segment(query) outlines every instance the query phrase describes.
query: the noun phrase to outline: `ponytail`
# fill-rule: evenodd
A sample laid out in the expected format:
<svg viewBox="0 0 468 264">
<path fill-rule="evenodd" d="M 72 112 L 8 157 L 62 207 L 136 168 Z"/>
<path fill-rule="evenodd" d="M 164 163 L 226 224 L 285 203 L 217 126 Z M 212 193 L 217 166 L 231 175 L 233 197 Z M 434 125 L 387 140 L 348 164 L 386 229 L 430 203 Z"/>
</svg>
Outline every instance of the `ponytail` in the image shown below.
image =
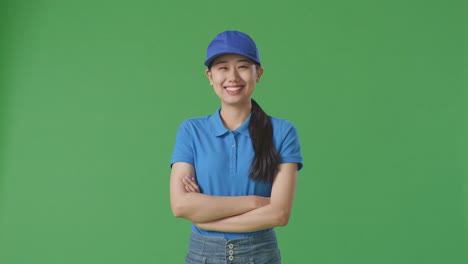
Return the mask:
<svg viewBox="0 0 468 264">
<path fill-rule="evenodd" d="M 271 121 L 269 117 L 253 99 L 251 99 L 252 107 L 250 121 L 248 125 L 250 136 L 252 140 L 253 148 L 255 154 L 250 169 L 250 176 L 252 179 L 266 182 L 272 182 L 274 178 L 277 168 L 281 161 L 281 159 L 274 147 L 273 140 L 273 129 Z"/>
</svg>

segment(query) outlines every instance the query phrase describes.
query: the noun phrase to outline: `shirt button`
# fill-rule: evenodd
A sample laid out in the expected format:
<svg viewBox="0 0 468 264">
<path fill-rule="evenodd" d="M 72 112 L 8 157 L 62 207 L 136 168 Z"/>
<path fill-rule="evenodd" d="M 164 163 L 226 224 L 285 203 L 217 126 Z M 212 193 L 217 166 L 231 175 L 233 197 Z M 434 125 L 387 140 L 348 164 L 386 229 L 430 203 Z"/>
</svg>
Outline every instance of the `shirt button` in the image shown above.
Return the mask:
<svg viewBox="0 0 468 264">
<path fill-rule="evenodd" d="M 231 261 L 235 258 L 233 256 L 229 256 L 228 260 L 229 259 Z"/>
<path fill-rule="evenodd" d="M 229 244 L 228 247 L 231 249 L 233 249 L 234 245 L 233 244 Z"/>
<path fill-rule="evenodd" d="M 232 249 L 230 250 L 229 251 L 229 255 L 233 255 L 234 251 Z"/>
</svg>

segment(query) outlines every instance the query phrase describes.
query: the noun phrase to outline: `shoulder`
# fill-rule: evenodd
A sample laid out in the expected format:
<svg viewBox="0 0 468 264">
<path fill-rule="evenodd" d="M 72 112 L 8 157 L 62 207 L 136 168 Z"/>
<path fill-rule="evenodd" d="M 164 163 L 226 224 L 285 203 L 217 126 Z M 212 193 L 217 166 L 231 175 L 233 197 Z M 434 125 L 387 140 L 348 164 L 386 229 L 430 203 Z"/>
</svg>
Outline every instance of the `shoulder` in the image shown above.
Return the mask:
<svg viewBox="0 0 468 264">
<path fill-rule="evenodd" d="M 198 140 L 207 139 L 204 137 L 208 137 L 215 134 L 219 130 L 217 125 L 218 121 L 215 115 L 204 115 L 206 116 L 196 117 L 190 118 L 185 120 L 179 125 L 178 129 L 178 133 L 182 134 L 188 137 L 196 138 Z"/>
<path fill-rule="evenodd" d="M 298 163 L 298 171 L 303 167 L 303 161 L 301 151 L 301 146 L 298 133 L 294 124 L 290 120 L 280 118 L 270 117 L 273 125 L 273 135 L 278 153 L 282 159 L 282 163 Z"/>
<path fill-rule="evenodd" d="M 296 130 L 296 128 L 294 124 L 290 121 L 287 119 L 269 116 L 272 123 L 272 124 L 274 131 L 280 131 L 285 132 L 292 129 L 292 130 Z"/>
<path fill-rule="evenodd" d="M 179 128 L 187 128 L 202 127 L 206 125 L 209 121 L 211 117 L 211 115 L 206 115 L 204 116 L 196 117 L 185 119 L 179 126 Z"/>
<path fill-rule="evenodd" d="M 288 125 L 294 126 L 293 125 L 293 123 L 287 119 L 275 117 L 273 116 L 269 116 L 269 117 L 273 124 Z"/>
<path fill-rule="evenodd" d="M 299 135 L 298 134 L 296 127 L 293 123 L 287 119 L 281 118 L 273 117 L 269 116 L 272 124 L 274 141 L 275 140 L 282 142 L 292 140 L 298 140 Z"/>
</svg>

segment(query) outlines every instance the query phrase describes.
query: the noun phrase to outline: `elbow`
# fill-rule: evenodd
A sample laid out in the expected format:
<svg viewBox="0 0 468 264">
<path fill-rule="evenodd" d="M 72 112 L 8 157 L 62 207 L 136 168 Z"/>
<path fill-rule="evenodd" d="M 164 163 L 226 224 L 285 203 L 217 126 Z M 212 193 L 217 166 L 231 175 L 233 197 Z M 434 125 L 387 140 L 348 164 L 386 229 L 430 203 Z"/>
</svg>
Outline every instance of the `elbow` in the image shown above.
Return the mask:
<svg viewBox="0 0 468 264">
<path fill-rule="evenodd" d="M 276 221 L 277 222 L 276 226 L 286 226 L 288 224 L 290 217 L 290 211 L 288 210 L 286 210 L 282 209 L 284 210 L 279 210 L 277 214 Z"/>
<path fill-rule="evenodd" d="M 173 211 L 173 216 L 177 218 L 183 218 L 183 214 L 177 211 L 173 210 L 172 213 Z"/>
<path fill-rule="evenodd" d="M 171 206 L 172 212 L 174 217 L 180 218 L 184 218 L 185 216 L 184 210 L 184 206 L 180 204 L 174 203 L 172 203 Z"/>
<path fill-rule="evenodd" d="M 172 212 L 174 217 L 179 218 L 183 218 L 189 220 L 193 222 L 204 222 L 205 220 L 206 219 L 200 218 L 200 216 L 194 212 L 191 212 L 194 210 L 190 210 L 190 208 L 182 203 L 178 203 L 180 204 L 172 204 L 171 206 Z"/>
<path fill-rule="evenodd" d="M 281 217 L 278 221 L 277 227 L 278 226 L 284 226 L 288 225 L 289 219 L 289 217 Z"/>
<path fill-rule="evenodd" d="M 181 211 L 175 208 L 172 208 L 172 212 L 174 217 L 178 218 L 183 217 L 182 213 L 180 212 Z"/>
</svg>

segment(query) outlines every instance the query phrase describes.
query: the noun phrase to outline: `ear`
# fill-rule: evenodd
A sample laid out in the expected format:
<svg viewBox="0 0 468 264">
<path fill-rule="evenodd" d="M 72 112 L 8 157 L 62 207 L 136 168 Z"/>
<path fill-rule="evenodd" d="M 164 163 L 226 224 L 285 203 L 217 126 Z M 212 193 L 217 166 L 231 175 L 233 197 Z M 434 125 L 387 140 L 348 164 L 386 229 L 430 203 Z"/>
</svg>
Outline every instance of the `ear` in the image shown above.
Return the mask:
<svg viewBox="0 0 468 264">
<path fill-rule="evenodd" d="M 212 74 L 210 70 L 208 69 L 206 69 L 205 72 L 205 74 L 209 80 L 211 86 L 212 84 L 213 86 L 212 78 Z"/>
<path fill-rule="evenodd" d="M 257 76 L 256 81 L 257 83 L 260 82 L 260 79 L 264 71 L 263 67 L 260 66 L 257 71 Z"/>
</svg>

